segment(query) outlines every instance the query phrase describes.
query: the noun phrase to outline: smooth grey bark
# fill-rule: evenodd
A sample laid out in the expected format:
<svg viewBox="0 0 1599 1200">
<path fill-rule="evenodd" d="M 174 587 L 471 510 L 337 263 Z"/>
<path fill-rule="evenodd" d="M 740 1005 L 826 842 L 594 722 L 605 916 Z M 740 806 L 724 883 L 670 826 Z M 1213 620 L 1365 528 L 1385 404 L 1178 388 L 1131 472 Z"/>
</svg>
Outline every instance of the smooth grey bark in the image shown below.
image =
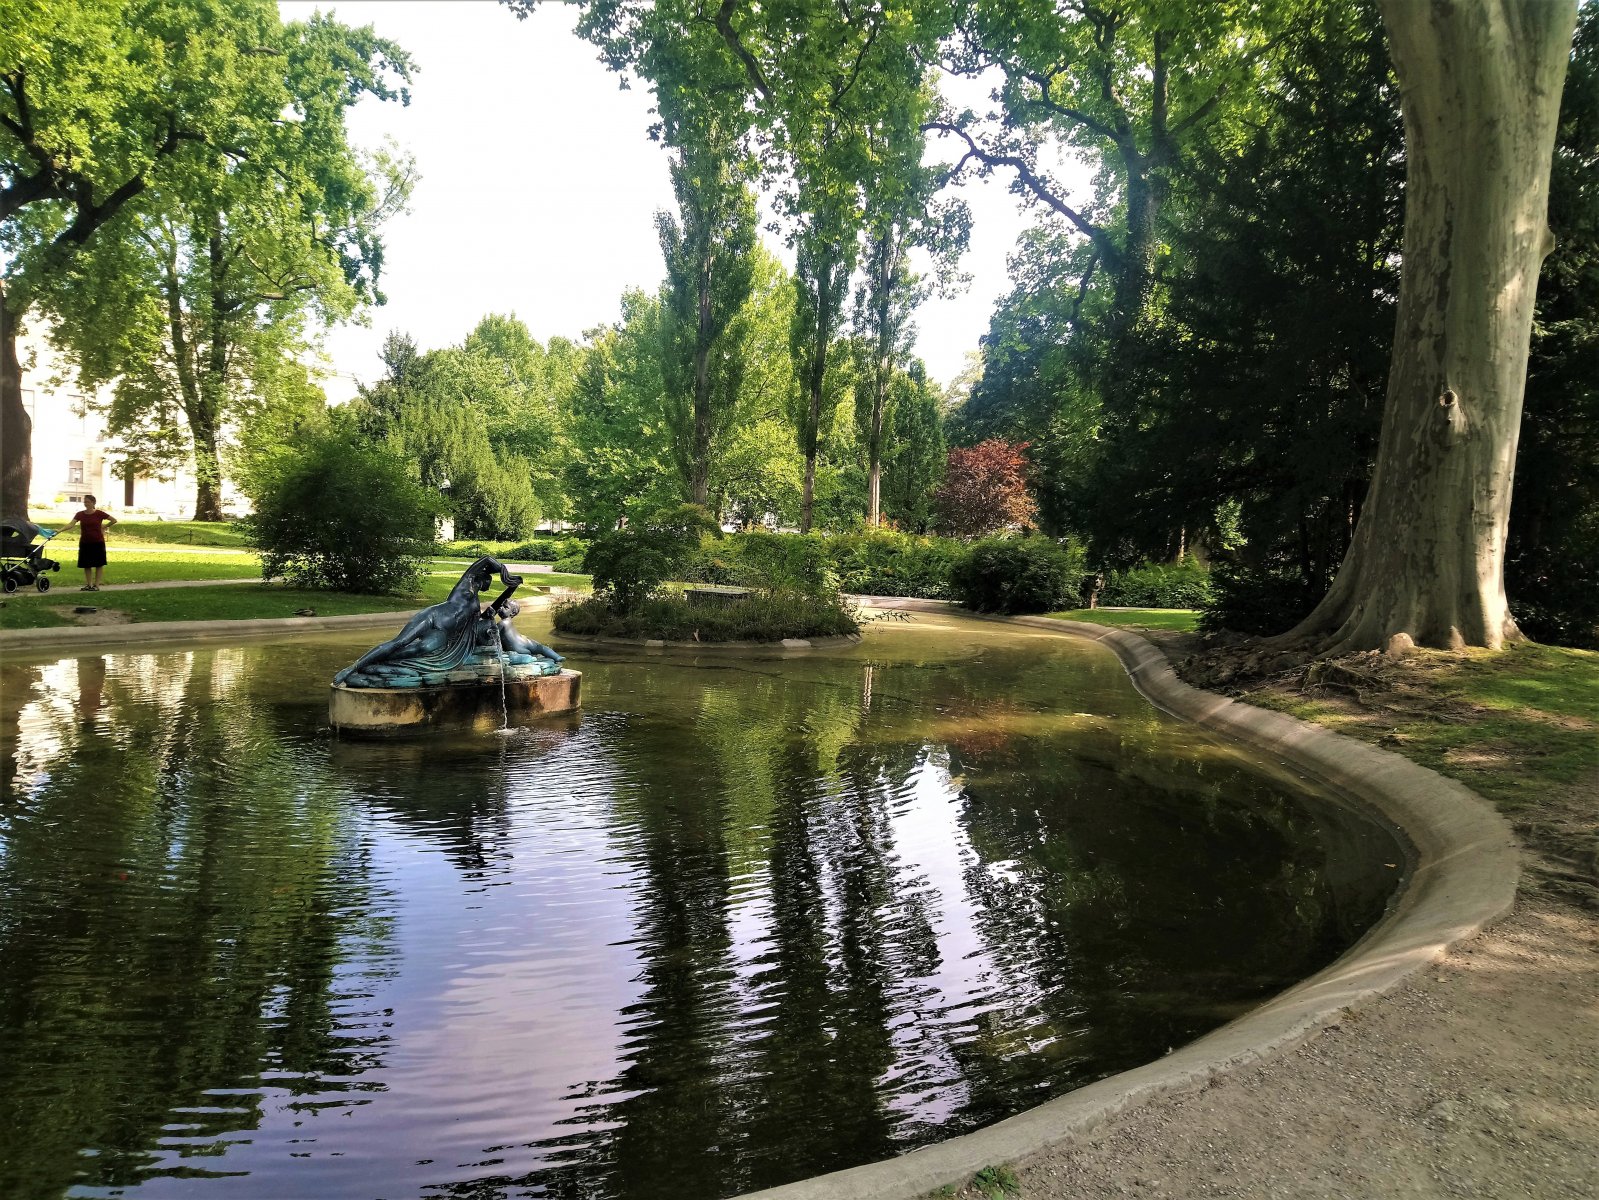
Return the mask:
<svg viewBox="0 0 1599 1200">
<path fill-rule="evenodd" d="M 32 423 L 22 397 L 20 364 L 17 352 L 19 316 L 9 306 L 4 284 L 0 280 L 0 515 L 26 517 L 32 470 L 31 441 Z"/>
<path fill-rule="evenodd" d="M 1507 604 L 1502 571 L 1536 286 L 1541 264 L 1552 245 L 1547 225 L 1548 186 L 1560 100 L 1576 18 L 1576 0 L 1383 0 L 1383 13 L 1401 91 L 1407 162 L 1403 266 L 1393 353 L 1375 473 L 1350 548 L 1328 595 L 1308 618 L 1283 638 L 1329 654 L 1384 648 L 1399 634 L 1427 647 L 1497 647 L 1520 636 Z"/>
</svg>

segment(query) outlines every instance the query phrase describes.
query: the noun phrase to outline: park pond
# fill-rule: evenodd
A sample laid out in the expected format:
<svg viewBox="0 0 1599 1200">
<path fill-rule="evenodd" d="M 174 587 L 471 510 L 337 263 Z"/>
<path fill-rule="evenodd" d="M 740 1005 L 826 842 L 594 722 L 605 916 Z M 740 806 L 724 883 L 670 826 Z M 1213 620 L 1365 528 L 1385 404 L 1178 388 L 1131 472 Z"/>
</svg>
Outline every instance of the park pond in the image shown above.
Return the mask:
<svg viewBox="0 0 1599 1200">
<path fill-rule="evenodd" d="M 584 711 L 499 733 L 384 744 L 340 742 L 326 728 L 327 680 L 375 640 L 371 632 L 225 647 L 7 661 L 0 684 L 0 1196 L 31 1197 L 694 1198 L 720 1197 L 889 1156 L 984 1125 L 1189 1042 L 1334 959 L 1381 916 L 1405 865 L 1392 833 L 1280 768 L 1153 710 L 1103 647 L 1034 629 L 922 614 L 870 623 L 858 647 L 785 656 L 572 649 Z"/>
</svg>

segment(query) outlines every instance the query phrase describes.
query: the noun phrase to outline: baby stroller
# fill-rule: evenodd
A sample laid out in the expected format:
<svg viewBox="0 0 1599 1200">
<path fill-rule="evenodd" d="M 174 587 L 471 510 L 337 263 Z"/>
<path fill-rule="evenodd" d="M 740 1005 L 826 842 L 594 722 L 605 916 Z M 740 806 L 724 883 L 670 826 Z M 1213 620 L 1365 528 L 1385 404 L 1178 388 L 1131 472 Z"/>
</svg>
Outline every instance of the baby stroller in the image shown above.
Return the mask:
<svg viewBox="0 0 1599 1200">
<path fill-rule="evenodd" d="M 33 544 L 36 538 L 47 540 L 56 535 L 23 519 L 5 518 L 0 520 L 0 586 L 6 594 L 14 593 L 19 587 L 32 583 L 40 593 L 48 592 L 51 585 L 47 572 L 60 570 L 59 563 L 43 556 L 43 546 Z"/>
</svg>

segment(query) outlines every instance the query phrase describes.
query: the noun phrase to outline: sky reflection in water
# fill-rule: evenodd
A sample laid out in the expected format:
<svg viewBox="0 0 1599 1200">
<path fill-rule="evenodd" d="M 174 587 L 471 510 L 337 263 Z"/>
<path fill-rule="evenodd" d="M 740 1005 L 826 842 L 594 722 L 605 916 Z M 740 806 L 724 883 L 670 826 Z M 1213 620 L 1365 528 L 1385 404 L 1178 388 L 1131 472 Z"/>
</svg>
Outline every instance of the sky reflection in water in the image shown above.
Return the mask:
<svg viewBox="0 0 1599 1200">
<path fill-rule="evenodd" d="M 573 653 L 584 680 L 585 712 L 505 734 L 390 745 L 333 742 L 325 728 L 325 681 L 373 640 L 369 635 L 185 652 L 113 655 L 0 667 L 0 1197 L 708 1197 L 713 1198 L 870 1160 L 978 1126 L 1167 1051 L 1331 960 L 1381 913 L 1402 853 L 1387 834 L 1330 802 L 1293 798 L 1292 782 L 1148 708 L 1099 647 L 955 618 L 877 625 L 857 650 L 784 660 Z"/>
</svg>

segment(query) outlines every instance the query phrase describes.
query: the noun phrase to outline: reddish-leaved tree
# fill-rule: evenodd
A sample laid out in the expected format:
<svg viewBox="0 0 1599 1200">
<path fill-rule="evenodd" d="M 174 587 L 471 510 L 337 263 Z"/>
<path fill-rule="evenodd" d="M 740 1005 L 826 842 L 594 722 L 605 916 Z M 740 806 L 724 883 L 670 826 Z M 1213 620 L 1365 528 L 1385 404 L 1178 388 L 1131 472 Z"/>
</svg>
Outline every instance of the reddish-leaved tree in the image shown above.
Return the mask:
<svg viewBox="0 0 1599 1200">
<path fill-rule="evenodd" d="M 971 447 L 951 449 L 948 454 L 945 479 L 933 497 L 943 531 L 954 536 L 972 538 L 1033 523 L 1037 508 L 1027 486 L 1026 443 L 1013 443 L 995 437 Z"/>
</svg>

